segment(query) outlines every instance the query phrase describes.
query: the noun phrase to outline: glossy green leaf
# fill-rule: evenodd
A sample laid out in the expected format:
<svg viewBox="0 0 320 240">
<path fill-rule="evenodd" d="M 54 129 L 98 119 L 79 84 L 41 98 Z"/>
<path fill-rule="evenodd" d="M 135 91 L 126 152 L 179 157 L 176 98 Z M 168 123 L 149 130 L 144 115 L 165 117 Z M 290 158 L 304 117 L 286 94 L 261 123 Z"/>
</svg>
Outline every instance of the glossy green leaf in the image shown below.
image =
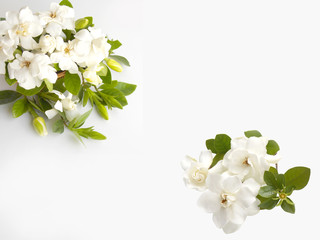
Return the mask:
<svg viewBox="0 0 320 240">
<path fill-rule="evenodd" d="M 231 139 L 228 135 L 224 134 L 219 134 L 215 136 L 214 146 L 215 148 L 217 153 L 221 153 L 223 154 L 230 150 L 231 148 Z"/>
<path fill-rule="evenodd" d="M 27 90 L 23 88 L 18 85 L 16 89 L 16 91 L 26 96 L 33 96 L 40 92 L 45 86 L 45 85 L 44 81 L 40 87 L 37 87 L 33 89 Z"/>
<path fill-rule="evenodd" d="M 270 167 L 269 172 L 273 173 L 276 177 L 278 174 L 278 170 L 276 168 L 272 167 Z"/>
<path fill-rule="evenodd" d="M 210 149 L 212 153 L 217 153 L 215 148 L 214 143 L 215 140 L 213 139 L 209 139 L 207 140 L 206 141 L 206 146 L 209 151 Z"/>
<path fill-rule="evenodd" d="M 107 67 L 108 71 L 106 75 L 107 76 L 100 76 L 100 77 L 105 85 L 106 83 L 107 85 L 112 83 L 112 74 L 110 69 L 108 68 Z"/>
<path fill-rule="evenodd" d="M 107 41 L 111 46 L 110 50 L 109 51 L 110 54 L 115 50 L 119 48 L 120 46 L 121 48 L 122 43 L 121 45 L 120 41 L 116 40 L 112 40 L 108 39 Z"/>
<path fill-rule="evenodd" d="M 251 137 L 261 137 L 262 135 L 259 131 L 255 130 L 251 130 L 247 131 L 244 133 L 246 137 L 250 138 Z"/>
<path fill-rule="evenodd" d="M 129 66 L 130 68 L 130 64 L 129 62 L 125 57 L 117 55 L 110 55 L 109 57 L 126 66 Z"/>
<path fill-rule="evenodd" d="M 280 148 L 276 141 L 272 140 L 269 140 L 267 146 L 266 145 L 267 153 L 267 154 L 272 155 L 276 155 L 277 153 L 280 149 Z"/>
<path fill-rule="evenodd" d="M 65 86 L 68 91 L 72 94 L 77 96 L 80 90 L 81 84 L 81 80 L 78 74 L 72 74 L 68 72 L 66 72 L 64 79 Z"/>
<path fill-rule="evenodd" d="M 131 94 L 136 90 L 137 86 L 133 84 L 130 84 L 122 82 L 118 82 L 117 86 L 115 88 L 119 90 L 126 96 L 130 95 Z"/>
<path fill-rule="evenodd" d="M 14 103 L 14 104 L 12 108 L 12 114 L 14 118 L 18 118 L 19 117 L 28 111 L 28 103 L 27 99 L 23 98 L 18 100 Z"/>
<path fill-rule="evenodd" d="M 53 132 L 62 134 L 64 131 L 64 123 L 62 119 L 57 120 L 55 123 L 54 123 L 52 128 Z"/>
<path fill-rule="evenodd" d="M 295 212 L 295 205 L 292 201 L 292 200 L 287 198 L 287 199 L 284 200 L 281 205 L 281 208 L 285 211 L 289 213 L 294 214 Z"/>
<path fill-rule="evenodd" d="M 49 92 L 51 92 L 53 89 L 53 83 L 51 83 L 48 79 L 44 79 L 44 81 L 47 87 Z"/>
<path fill-rule="evenodd" d="M 210 169 L 216 165 L 220 160 L 222 160 L 225 154 L 217 153 L 219 154 L 216 154 L 212 161 L 212 162 L 209 168 Z"/>
<path fill-rule="evenodd" d="M 95 131 L 91 131 L 89 134 L 89 136 L 91 139 L 98 140 L 103 140 L 107 139 L 105 135 L 104 137 L 104 135 L 100 133 Z"/>
<path fill-rule="evenodd" d="M 285 179 L 284 174 L 278 174 L 276 177 L 278 189 L 283 189 L 283 188 L 285 185 Z"/>
<path fill-rule="evenodd" d="M 70 1 L 66 0 L 63 0 L 58 4 L 62 6 L 64 5 L 67 6 L 71 8 L 73 8 L 73 6 Z"/>
<path fill-rule="evenodd" d="M 259 206 L 261 210 L 266 209 L 270 210 L 274 208 L 277 204 L 279 201 L 279 199 L 275 199 L 269 198 L 271 199 L 267 199 L 266 201 L 261 202 L 261 204 Z"/>
<path fill-rule="evenodd" d="M 82 126 L 90 115 L 92 111 L 92 109 L 83 114 L 79 117 L 77 119 L 74 125 L 74 128 L 78 128 Z"/>
<path fill-rule="evenodd" d="M 261 187 L 258 194 L 264 198 L 271 198 L 276 197 L 277 193 L 276 188 L 275 188 L 272 186 L 265 186 Z"/>
<path fill-rule="evenodd" d="M 290 169 L 284 174 L 286 186 L 289 187 L 293 186 L 295 189 L 296 190 L 300 190 L 304 188 L 308 183 L 310 176 L 310 169 L 306 167 L 295 167 Z"/>
<path fill-rule="evenodd" d="M 15 91 L 7 90 L 3 90 L 5 91 L 0 91 L 0 105 L 9 103 L 14 101 L 23 95 L 21 95 L 21 94 Z"/>
<path fill-rule="evenodd" d="M 277 188 L 278 185 L 277 184 L 276 178 L 275 178 L 274 174 L 268 171 L 265 171 L 264 174 L 264 180 L 266 184 L 275 188 Z"/>
</svg>

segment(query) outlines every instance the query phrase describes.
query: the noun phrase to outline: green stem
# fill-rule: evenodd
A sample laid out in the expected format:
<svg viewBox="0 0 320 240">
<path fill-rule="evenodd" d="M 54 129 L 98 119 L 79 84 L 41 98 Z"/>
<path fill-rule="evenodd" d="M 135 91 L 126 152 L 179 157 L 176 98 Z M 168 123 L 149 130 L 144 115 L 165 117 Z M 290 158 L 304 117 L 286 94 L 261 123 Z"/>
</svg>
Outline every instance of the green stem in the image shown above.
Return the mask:
<svg viewBox="0 0 320 240">
<path fill-rule="evenodd" d="M 39 116 L 36 112 L 31 105 L 28 105 L 28 110 L 33 117 L 34 118 L 40 117 Z"/>
</svg>

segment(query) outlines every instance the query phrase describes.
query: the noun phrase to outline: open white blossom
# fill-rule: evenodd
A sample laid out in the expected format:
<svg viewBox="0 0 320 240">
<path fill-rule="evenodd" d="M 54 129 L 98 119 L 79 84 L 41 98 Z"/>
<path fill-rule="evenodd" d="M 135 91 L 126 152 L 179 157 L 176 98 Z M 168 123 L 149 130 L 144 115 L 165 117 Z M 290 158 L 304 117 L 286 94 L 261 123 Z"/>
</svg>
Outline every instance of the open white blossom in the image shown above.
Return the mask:
<svg viewBox="0 0 320 240">
<path fill-rule="evenodd" d="M 72 41 L 64 42 L 63 38 L 61 37 L 57 37 L 56 46 L 56 51 L 50 56 L 53 63 L 59 63 L 59 66 L 61 70 L 66 70 L 73 74 L 75 74 L 79 72 L 78 67 L 76 63 L 77 62 L 79 61 L 79 57 L 77 53 L 74 50 L 74 41 Z"/>
<path fill-rule="evenodd" d="M 101 80 L 100 76 L 96 73 L 99 72 L 99 64 L 98 66 L 88 67 L 83 73 L 83 77 L 89 82 L 97 86 L 98 85 L 102 83 L 102 78 Z"/>
<path fill-rule="evenodd" d="M 267 138 L 261 137 L 251 137 L 249 138 L 240 138 L 232 140 L 231 145 L 231 150 L 228 151 L 222 160 L 222 164 L 227 168 L 230 173 L 238 176 L 244 180 L 250 178 L 254 178 L 259 184 L 264 184 L 263 175 L 265 171 L 269 169 L 270 165 L 266 160 L 265 157 L 267 153 L 266 146 L 268 142 Z"/>
<path fill-rule="evenodd" d="M 209 168 L 212 162 L 213 157 L 211 151 L 204 151 L 200 153 L 199 161 L 188 156 L 184 159 L 181 163 L 182 168 L 185 170 L 184 178 L 183 178 L 185 183 L 188 188 L 194 189 L 199 191 L 203 191 L 207 189 L 206 182 L 207 177 L 209 170 Z"/>
<path fill-rule="evenodd" d="M 3 30 L 6 30 L 9 37 L 14 41 L 16 45 L 20 44 L 24 49 L 31 50 L 37 48 L 37 42 L 32 38 L 38 36 L 43 33 L 43 29 L 37 16 L 36 17 L 28 7 L 23 7 L 18 13 L 10 11 L 6 13 L 6 20 L 1 23 L 0 32 L 3 32 Z"/>
<path fill-rule="evenodd" d="M 41 24 L 45 27 L 46 32 L 55 37 L 59 36 L 62 34 L 62 30 L 65 29 L 73 30 L 74 28 L 74 20 L 75 14 L 74 9 L 67 6 L 61 6 L 57 3 L 51 3 L 50 7 L 50 11 L 47 11 L 38 13 L 40 20 Z"/>
<path fill-rule="evenodd" d="M 65 112 L 66 116 L 69 121 L 71 121 L 80 114 L 78 113 L 77 108 L 77 103 L 79 102 L 79 98 L 77 96 L 73 96 L 71 93 L 67 93 L 67 96 L 55 90 L 53 90 L 52 93 L 56 94 L 59 98 L 61 100 L 59 100 L 55 103 L 54 108 L 46 111 L 45 113 L 49 119 L 51 119 L 56 116 L 59 112 Z"/>
<path fill-rule="evenodd" d="M 95 28 L 89 27 L 89 30 L 85 29 L 81 30 L 75 35 L 75 39 L 74 48 L 78 55 L 83 57 L 83 61 L 79 64 L 82 66 L 92 67 L 97 65 L 107 57 L 108 57 L 111 45 L 107 41 L 106 36 L 102 33 L 101 29 L 97 29 Z"/>
<path fill-rule="evenodd" d="M 16 59 L 12 62 L 8 64 L 8 70 L 10 79 L 16 79 L 21 87 L 28 89 L 32 89 L 41 86 L 42 82 L 46 79 L 52 83 L 56 83 L 57 77 L 56 70 L 50 65 L 51 63 L 50 59 L 47 55 L 41 54 L 35 54 L 27 51 L 23 51 L 22 55 L 17 54 Z"/>
<path fill-rule="evenodd" d="M 40 50 L 44 53 L 53 53 L 56 48 L 57 43 L 56 38 L 49 35 L 42 35 L 39 41 L 39 46 Z"/>
<path fill-rule="evenodd" d="M 13 57 L 14 47 L 14 41 L 6 36 L 0 36 L 0 74 L 5 74 L 6 70 L 5 69 L 5 62 L 9 60 L 13 60 L 14 56 Z"/>
<path fill-rule="evenodd" d="M 225 233 L 232 233 L 239 229 L 247 217 L 259 213 L 259 206 L 258 208 L 259 200 L 255 199 L 260 187 L 252 178 L 242 182 L 238 176 L 231 176 L 227 174 L 220 174 L 210 173 L 207 178 L 206 184 L 207 182 L 208 191 L 204 192 L 199 198 L 198 205 L 204 209 L 209 213 L 213 213 L 213 221 L 218 228 L 222 228 Z"/>
</svg>

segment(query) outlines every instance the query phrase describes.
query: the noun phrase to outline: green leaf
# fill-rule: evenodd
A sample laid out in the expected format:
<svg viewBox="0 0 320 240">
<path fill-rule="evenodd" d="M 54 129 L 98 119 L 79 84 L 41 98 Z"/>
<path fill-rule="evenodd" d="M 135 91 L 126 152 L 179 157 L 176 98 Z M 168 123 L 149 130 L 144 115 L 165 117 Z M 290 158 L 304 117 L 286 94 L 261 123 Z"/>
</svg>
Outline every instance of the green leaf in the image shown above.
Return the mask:
<svg viewBox="0 0 320 240">
<path fill-rule="evenodd" d="M 285 185 L 285 179 L 284 174 L 278 174 L 276 177 L 278 189 L 283 189 Z"/>
<path fill-rule="evenodd" d="M 76 128 L 78 128 L 82 126 L 90 115 L 92 111 L 92 109 L 88 111 L 79 117 L 77 119 L 73 127 Z"/>
<path fill-rule="evenodd" d="M 128 103 L 126 98 L 123 94 L 122 96 L 118 96 L 114 97 L 123 107 L 127 105 L 128 105 Z"/>
<path fill-rule="evenodd" d="M 73 6 L 70 2 L 70 1 L 67 0 L 63 0 L 58 4 L 62 6 L 64 5 L 67 6 L 71 8 L 73 8 Z"/>
<path fill-rule="evenodd" d="M 0 91 L 0 105 L 9 103 L 14 101 L 20 97 L 23 96 L 19 93 L 14 91 L 8 90 L 3 90 L 5 91 Z"/>
<path fill-rule="evenodd" d="M 39 97 L 39 104 L 42 109 L 44 112 L 48 110 L 52 109 L 52 107 L 46 100 L 41 97 Z"/>
<path fill-rule="evenodd" d="M 53 89 L 53 83 L 51 83 L 48 79 L 44 79 L 44 81 L 47 87 L 49 92 L 51 92 Z"/>
<path fill-rule="evenodd" d="M 212 161 L 212 162 L 209 168 L 210 169 L 216 165 L 220 160 L 222 160 L 225 154 L 217 153 L 219 154 L 216 154 Z"/>
<path fill-rule="evenodd" d="M 89 136 L 91 139 L 98 140 L 103 140 L 107 139 L 105 135 L 104 137 L 104 135 L 100 133 L 95 131 L 91 131 L 89 134 Z"/>
<path fill-rule="evenodd" d="M 86 106 L 89 99 L 89 93 L 85 90 L 84 89 L 83 102 L 83 107 L 85 107 Z"/>
<path fill-rule="evenodd" d="M 81 80 L 78 74 L 72 74 L 68 72 L 66 72 L 64 79 L 65 86 L 68 91 L 72 94 L 77 96 L 80 90 L 81 84 Z"/>
<path fill-rule="evenodd" d="M 64 29 L 62 30 L 65 35 L 65 40 L 67 41 L 71 40 L 70 41 L 74 39 L 75 38 L 73 33 L 72 30 Z"/>
<path fill-rule="evenodd" d="M 18 85 L 17 86 L 16 91 L 26 96 L 31 96 L 35 95 L 41 91 L 45 86 L 45 85 L 44 81 L 40 87 L 37 87 L 29 90 L 27 90 L 23 88 Z"/>
<path fill-rule="evenodd" d="M 41 112 L 43 111 L 41 107 L 39 106 L 33 101 L 29 99 L 28 98 L 28 102 L 36 109 Z"/>
<path fill-rule="evenodd" d="M 53 128 L 52 129 L 54 133 L 58 133 L 62 134 L 64 131 L 64 123 L 62 119 L 57 120 L 53 125 Z"/>
<path fill-rule="evenodd" d="M 15 79 L 10 79 L 7 68 L 7 64 L 6 66 L 6 70 L 5 77 L 6 82 L 11 86 L 17 82 L 17 80 Z"/>
<path fill-rule="evenodd" d="M 278 174 L 278 172 L 276 168 L 272 167 L 270 167 L 269 172 L 273 173 L 276 177 Z"/>
<path fill-rule="evenodd" d="M 269 140 L 267 146 L 266 145 L 267 153 L 267 154 L 272 155 L 276 155 L 277 153 L 280 149 L 280 148 L 276 141 L 272 140 Z"/>
<path fill-rule="evenodd" d="M 250 130 L 248 131 L 247 131 L 244 133 L 247 138 L 254 137 L 261 137 L 262 135 L 259 131 L 255 130 Z"/>
<path fill-rule="evenodd" d="M 261 204 L 259 206 L 261 210 L 266 209 L 270 210 L 274 208 L 277 204 L 279 201 L 279 199 L 275 199 L 269 198 L 271 199 L 267 199 L 266 201 L 261 202 Z"/>
<path fill-rule="evenodd" d="M 5 21 L 6 19 L 7 18 L 0 17 L 0 21 Z"/>
<path fill-rule="evenodd" d="M 93 21 L 93 17 L 91 16 L 86 17 L 84 18 L 87 19 L 89 21 L 88 26 L 89 27 L 93 27 L 94 26 Z"/>
<path fill-rule="evenodd" d="M 293 214 L 295 213 L 295 205 L 292 201 L 291 199 L 287 198 L 282 202 L 281 207 L 282 209 L 287 212 Z"/>
<path fill-rule="evenodd" d="M 277 188 L 277 182 L 275 178 L 274 174 L 268 171 L 265 171 L 264 174 L 264 180 L 266 183 L 266 184 L 275 188 Z"/>
<path fill-rule="evenodd" d="M 117 55 L 110 55 L 109 57 L 113 59 L 126 66 L 129 66 L 130 68 L 130 64 L 129 62 L 125 57 Z"/>
<path fill-rule="evenodd" d="M 217 153 L 215 148 L 214 143 L 215 139 L 210 139 L 206 140 L 206 146 L 209 151 L 210 149 L 212 153 Z"/>
<path fill-rule="evenodd" d="M 264 198 L 271 198 L 276 197 L 277 193 L 276 189 L 272 186 L 263 186 L 265 187 L 261 187 L 258 194 Z"/>
<path fill-rule="evenodd" d="M 224 134 L 219 134 L 215 136 L 214 147 L 215 148 L 217 153 L 221 153 L 223 154 L 230 150 L 231 148 L 231 139 L 228 135 Z"/>
<path fill-rule="evenodd" d="M 285 179 L 286 187 L 291 187 L 292 185 L 295 189 L 296 190 L 300 190 L 304 188 L 308 183 L 310 176 L 310 169 L 306 167 L 296 167 L 289 169 L 284 175 Z"/>
<path fill-rule="evenodd" d="M 14 118 L 18 118 L 19 117 L 28 111 L 28 103 L 27 99 L 23 98 L 18 100 L 14 103 L 14 104 L 12 108 L 12 114 Z"/>
<path fill-rule="evenodd" d="M 112 40 L 108 39 L 107 41 L 111 46 L 110 50 L 109 51 L 110 55 L 113 51 L 114 50 L 115 50 L 119 48 L 119 46 L 120 48 L 122 44 L 117 40 Z"/>
<path fill-rule="evenodd" d="M 66 89 L 64 86 L 64 78 L 60 78 L 59 80 L 58 78 L 56 82 L 53 86 L 54 90 L 56 90 L 62 93 L 63 93 L 67 90 Z"/>
<path fill-rule="evenodd" d="M 107 66 L 108 72 L 106 75 L 107 76 L 100 76 L 100 77 L 105 85 L 106 83 L 107 85 L 112 83 L 112 75 L 111 71 Z"/>
<path fill-rule="evenodd" d="M 290 196 L 294 190 L 294 186 L 288 186 L 290 187 L 285 187 L 284 191 L 288 197 L 289 196 Z"/>
<path fill-rule="evenodd" d="M 131 94 L 135 91 L 137 86 L 133 84 L 130 84 L 122 82 L 118 82 L 117 86 L 115 88 L 119 90 L 126 96 L 130 95 Z"/>
</svg>

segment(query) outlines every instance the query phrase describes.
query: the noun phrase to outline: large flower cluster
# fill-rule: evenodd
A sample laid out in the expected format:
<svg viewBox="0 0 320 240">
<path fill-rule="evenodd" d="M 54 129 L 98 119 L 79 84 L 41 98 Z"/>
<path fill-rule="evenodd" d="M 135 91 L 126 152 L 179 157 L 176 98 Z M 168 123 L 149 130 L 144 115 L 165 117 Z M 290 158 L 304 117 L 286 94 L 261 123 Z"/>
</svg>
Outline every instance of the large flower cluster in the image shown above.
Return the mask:
<svg viewBox="0 0 320 240">
<path fill-rule="evenodd" d="M 82 119 L 77 123 L 76 117 L 82 117 L 77 112 L 77 103 L 82 102 L 84 107 L 89 100 L 103 118 L 108 119 L 106 106 L 110 109 L 114 107 L 121 108 L 127 104 L 125 96 L 131 94 L 135 89 L 135 85 L 112 81 L 111 69 L 120 73 L 123 69 L 120 63 L 129 66 L 129 62 L 122 56 L 114 55 L 113 51 L 122 45 L 119 41 L 110 39 L 98 28 L 94 27 L 92 17 L 87 17 L 75 20 L 75 14 L 72 4 L 67 0 L 57 3 L 51 3 L 49 11 L 33 13 L 29 7 L 24 7 L 18 12 L 7 11 L 5 18 L 1 18 L 0 25 L 0 74 L 4 74 L 9 85 L 17 84 L 16 92 L 10 91 L 0 91 L 0 104 L 8 103 L 24 96 L 26 100 L 19 99 L 19 104 L 15 104 L 13 111 L 14 118 L 29 110 L 36 119 L 39 111 L 45 114 L 49 119 L 60 114 L 61 120 L 57 126 L 60 132 L 63 125 L 67 126 L 78 135 L 97 139 L 104 138 L 91 130 L 77 130 L 77 125 L 82 125 Z"/>
<path fill-rule="evenodd" d="M 222 228 L 225 233 L 232 233 L 239 229 L 244 222 L 247 216 L 251 216 L 257 214 L 260 209 L 271 209 L 279 204 L 286 212 L 294 213 L 294 205 L 292 201 L 289 197 L 294 189 L 298 190 L 305 186 L 309 180 L 310 170 L 302 167 L 289 170 L 284 174 L 278 174 L 277 169 L 277 165 L 280 159 L 278 152 L 279 148 L 278 144 L 273 140 L 269 140 L 261 135 L 258 131 L 247 131 L 244 137 L 232 139 L 228 136 L 224 134 L 217 135 L 215 139 L 210 139 L 205 142 L 209 151 L 203 151 L 200 156 L 199 161 L 190 157 L 186 157 L 182 162 L 182 167 L 185 171 L 184 177 L 184 181 L 187 187 L 203 192 L 197 204 L 207 212 L 213 214 L 213 221 L 218 228 Z M 302 179 L 296 179 L 297 170 L 304 178 Z M 286 182 L 285 178 L 291 180 Z M 271 166 L 275 164 L 276 168 Z M 299 188 L 302 183 L 303 187 Z"/>
</svg>

